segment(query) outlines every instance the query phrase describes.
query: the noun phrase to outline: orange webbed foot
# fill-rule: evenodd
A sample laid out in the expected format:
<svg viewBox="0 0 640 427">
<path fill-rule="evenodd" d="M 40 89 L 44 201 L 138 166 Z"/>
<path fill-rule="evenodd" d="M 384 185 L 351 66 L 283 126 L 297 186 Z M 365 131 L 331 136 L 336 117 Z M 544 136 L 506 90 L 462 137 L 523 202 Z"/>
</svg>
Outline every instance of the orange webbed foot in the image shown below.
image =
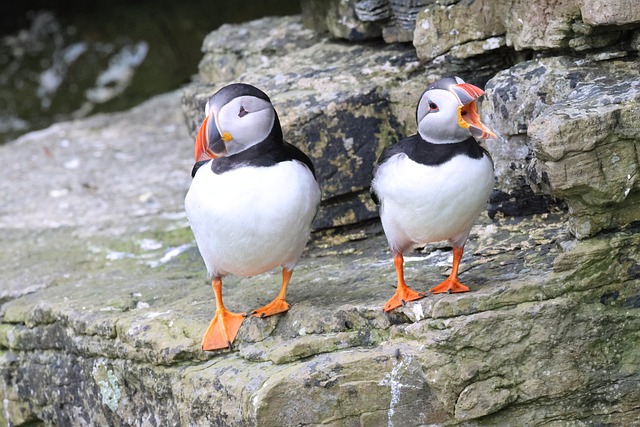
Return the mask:
<svg viewBox="0 0 640 427">
<path fill-rule="evenodd" d="M 227 348 L 231 348 L 233 342 L 247 314 L 239 313 L 235 313 L 231 312 L 226 309 L 218 309 L 205 333 L 202 343 L 202 349 L 207 351 L 216 350 Z"/>
<path fill-rule="evenodd" d="M 280 298 L 276 298 L 275 300 L 261 308 L 255 310 L 250 313 L 254 316 L 262 318 L 270 316 L 288 311 L 290 307 L 286 300 Z"/>
<path fill-rule="evenodd" d="M 396 253 L 394 257 L 394 266 L 395 266 L 398 283 L 395 293 L 387 302 L 384 306 L 384 311 L 388 312 L 403 305 L 407 302 L 417 300 L 423 298 L 426 294 L 423 292 L 419 292 L 415 291 L 406 285 L 404 278 L 404 273 L 403 266 L 404 262 L 402 253 Z"/>
<path fill-rule="evenodd" d="M 433 294 L 438 293 L 461 293 L 470 291 L 470 288 L 463 284 L 458 279 L 458 273 L 459 265 L 463 255 L 463 247 L 453 247 L 453 257 L 452 270 L 448 278 L 438 285 L 430 289 L 429 292 Z"/>
<path fill-rule="evenodd" d="M 387 302 L 384 306 L 384 311 L 388 312 L 394 309 L 405 305 L 406 302 L 422 299 L 425 295 L 425 292 L 417 292 L 405 285 L 404 287 L 398 286 L 395 293 Z"/>
<path fill-rule="evenodd" d="M 252 311 L 251 314 L 257 317 L 262 318 L 270 316 L 288 311 L 290 307 L 286 300 L 286 295 L 287 287 L 292 275 L 292 270 L 288 270 L 287 268 L 282 268 L 282 284 L 280 292 L 276 298 L 270 303 L 259 309 Z"/>
<path fill-rule="evenodd" d="M 458 293 L 467 292 L 471 289 L 457 280 L 459 279 L 449 277 L 438 285 L 430 289 L 429 292 L 433 294 L 440 293 Z"/>
</svg>

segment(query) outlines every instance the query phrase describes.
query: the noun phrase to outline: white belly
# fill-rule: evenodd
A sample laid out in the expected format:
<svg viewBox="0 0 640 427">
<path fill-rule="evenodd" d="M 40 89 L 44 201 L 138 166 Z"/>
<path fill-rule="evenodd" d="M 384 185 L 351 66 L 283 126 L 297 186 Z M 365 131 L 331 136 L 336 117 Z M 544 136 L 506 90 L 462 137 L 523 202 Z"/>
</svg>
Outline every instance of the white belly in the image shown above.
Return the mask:
<svg viewBox="0 0 640 427">
<path fill-rule="evenodd" d="M 493 166 L 490 159 L 485 155 L 480 159 L 472 159 L 466 156 L 460 155 L 439 166 L 426 166 L 410 160 L 406 155 L 401 154 L 393 157 L 379 167 L 373 182 L 373 187 L 381 202 L 380 214 L 383 226 L 392 250 L 403 252 L 415 243 L 423 244 L 446 240 L 457 246 L 463 245 L 473 224 L 484 209 L 494 184 Z"/>
<path fill-rule="evenodd" d="M 268 271 L 278 266 L 293 269 L 302 253 L 309 237 L 311 224 L 320 200 L 320 189 L 311 172 L 299 161 L 285 161 L 271 167 L 243 167 L 218 175 L 212 172 L 209 164 L 203 165 L 195 175 L 185 201 L 185 209 L 200 252 L 211 276 L 223 276 L 229 274 L 250 276 Z"/>
</svg>

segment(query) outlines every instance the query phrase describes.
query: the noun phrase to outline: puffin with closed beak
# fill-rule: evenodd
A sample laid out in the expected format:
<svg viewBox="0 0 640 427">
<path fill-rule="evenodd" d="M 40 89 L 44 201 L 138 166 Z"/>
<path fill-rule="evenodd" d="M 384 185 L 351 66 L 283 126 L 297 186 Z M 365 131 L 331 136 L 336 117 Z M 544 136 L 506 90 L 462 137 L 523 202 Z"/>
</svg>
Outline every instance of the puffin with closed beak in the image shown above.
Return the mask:
<svg viewBox="0 0 640 427">
<path fill-rule="evenodd" d="M 476 139 L 496 138 L 495 134 L 480 121 L 475 101 L 485 93 L 481 89 L 456 77 L 446 77 L 430 85 L 421 95 L 416 112 L 418 132 L 385 150 L 381 155 L 375 168 L 371 189 L 373 199 L 379 206 L 381 221 L 392 253 L 397 276 L 397 287 L 395 293 L 384 306 L 384 311 L 391 311 L 407 302 L 422 298 L 426 294 L 411 289 L 404 281 L 403 255 L 416 244 L 424 244 L 447 240 L 453 248 L 453 262 L 450 276 L 441 283 L 430 289 L 430 293 L 457 292 L 466 292 L 470 289 L 458 280 L 458 270 L 467 238 L 474 223 L 485 208 L 494 184 L 493 162 L 488 152 Z"/>
<path fill-rule="evenodd" d="M 282 267 L 282 282 L 280 294 L 269 304 L 252 312 L 256 317 L 265 317 L 287 311 L 286 290 L 294 269 L 310 236 L 311 224 L 319 206 L 321 195 L 312 162 L 301 150 L 284 141 L 278 116 L 268 96 L 260 90 L 248 84 L 235 83 L 224 87 L 214 94 L 206 104 L 204 120 L 198 131 L 195 143 L 195 164 L 192 171 L 193 180 L 185 199 L 186 214 L 211 280 L 216 302 L 215 315 L 204 335 L 202 343 L 203 351 L 230 348 L 246 314 L 231 312 L 224 306 L 222 296 L 222 279 L 228 275 L 251 276 L 263 273 L 278 267 Z"/>
</svg>

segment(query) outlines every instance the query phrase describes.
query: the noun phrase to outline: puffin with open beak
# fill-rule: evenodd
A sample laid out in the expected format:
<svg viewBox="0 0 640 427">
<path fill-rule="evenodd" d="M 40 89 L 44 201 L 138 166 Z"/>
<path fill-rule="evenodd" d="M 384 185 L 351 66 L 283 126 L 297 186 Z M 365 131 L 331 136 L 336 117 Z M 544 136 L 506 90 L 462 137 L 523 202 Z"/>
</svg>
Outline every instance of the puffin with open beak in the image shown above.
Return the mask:
<svg viewBox="0 0 640 427">
<path fill-rule="evenodd" d="M 424 244 L 447 240 L 453 248 L 453 265 L 449 277 L 438 285 L 430 289 L 430 293 L 465 292 L 470 290 L 458 280 L 458 268 L 463 254 L 464 246 L 474 222 L 485 208 L 494 184 L 493 162 L 487 150 L 476 141 L 496 137 L 494 133 L 480 122 L 475 101 L 485 93 L 476 86 L 466 83 L 458 77 L 446 77 L 430 85 L 421 96 L 417 109 L 418 132 L 385 150 L 381 155 L 375 168 L 371 189 L 373 198 L 379 206 L 382 224 L 392 253 L 397 276 L 397 287 L 395 293 L 384 306 L 384 311 L 390 311 L 410 301 L 422 298 L 425 294 L 412 289 L 404 282 L 403 255 L 416 244 Z"/>
<path fill-rule="evenodd" d="M 282 267 L 282 284 L 280 293 L 271 303 L 252 312 L 256 317 L 264 317 L 288 311 L 289 305 L 285 298 L 289 280 L 309 238 L 312 221 L 319 206 L 321 195 L 312 162 L 302 151 L 284 141 L 278 117 L 267 94 L 250 85 L 237 83 L 223 87 L 210 98 L 206 105 L 204 121 L 200 127 L 195 142 L 195 163 L 192 173 L 193 179 L 185 200 L 186 214 L 211 280 L 216 302 L 215 314 L 203 338 L 202 345 L 203 350 L 230 348 L 246 314 L 230 312 L 224 305 L 222 298 L 222 278 L 228 275 L 251 276 L 263 273 L 278 267 Z"/>
</svg>

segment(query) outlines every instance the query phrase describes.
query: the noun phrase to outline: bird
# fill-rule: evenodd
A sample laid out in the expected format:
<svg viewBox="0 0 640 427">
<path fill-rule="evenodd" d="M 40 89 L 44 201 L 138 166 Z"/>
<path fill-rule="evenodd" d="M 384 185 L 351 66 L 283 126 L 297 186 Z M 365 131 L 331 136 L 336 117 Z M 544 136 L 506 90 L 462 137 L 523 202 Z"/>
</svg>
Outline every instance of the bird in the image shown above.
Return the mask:
<svg viewBox="0 0 640 427">
<path fill-rule="evenodd" d="M 284 140 L 278 116 L 269 98 L 262 90 L 245 83 L 233 83 L 223 87 L 211 96 L 205 107 L 205 118 L 196 134 L 194 151 L 195 163 L 192 170 L 192 181 L 185 198 L 185 211 L 214 292 L 216 304 L 215 312 L 202 340 L 202 350 L 216 350 L 230 348 L 247 314 L 232 312 L 224 306 L 222 296 L 222 279 L 229 274 L 246 277 L 262 274 L 278 267 L 282 268 L 282 284 L 279 294 L 272 302 L 250 313 L 256 317 L 266 317 L 287 311 L 290 307 L 286 300 L 287 285 L 310 237 L 311 225 L 319 206 L 321 194 L 313 163 L 302 151 Z"/>
<path fill-rule="evenodd" d="M 381 221 L 392 254 L 397 277 L 396 291 L 383 307 L 386 312 L 423 297 L 426 293 L 415 291 L 406 284 L 404 278 L 404 254 L 415 246 L 447 240 L 453 249 L 453 260 L 451 272 L 447 279 L 430 289 L 430 293 L 445 293 L 466 292 L 471 289 L 458 280 L 458 269 L 471 228 L 486 205 L 494 184 L 494 165 L 489 152 L 477 141 L 497 137 L 492 131 L 480 121 L 475 100 L 485 94 L 483 90 L 455 76 L 447 76 L 429 85 L 420 97 L 416 110 L 417 133 L 403 139 L 383 151 L 374 168 L 371 190 L 372 199 L 378 204 Z"/>
</svg>

